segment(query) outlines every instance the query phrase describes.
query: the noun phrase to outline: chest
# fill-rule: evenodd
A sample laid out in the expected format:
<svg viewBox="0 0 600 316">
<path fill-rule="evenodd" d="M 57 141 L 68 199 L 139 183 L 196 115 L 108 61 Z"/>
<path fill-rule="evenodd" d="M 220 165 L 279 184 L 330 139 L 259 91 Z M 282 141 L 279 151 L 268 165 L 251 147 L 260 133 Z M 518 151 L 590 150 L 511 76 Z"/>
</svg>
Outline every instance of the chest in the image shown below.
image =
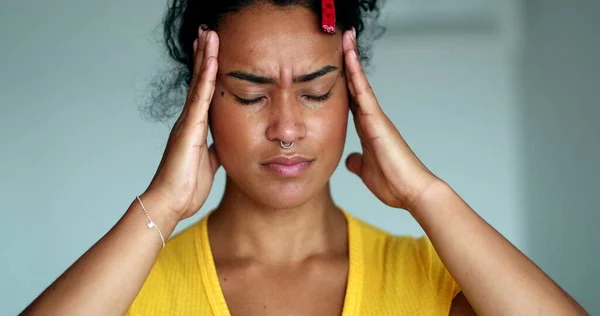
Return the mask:
<svg viewBox="0 0 600 316">
<path fill-rule="evenodd" d="M 304 264 L 295 266 L 264 266 L 260 265 L 238 266 L 223 266 L 217 268 L 222 291 L 231 316 L 249 315 L 341 315 L 345 299 L 348 269 L 347 262 L 339 262 L 324 262 Z"/>
</svg>

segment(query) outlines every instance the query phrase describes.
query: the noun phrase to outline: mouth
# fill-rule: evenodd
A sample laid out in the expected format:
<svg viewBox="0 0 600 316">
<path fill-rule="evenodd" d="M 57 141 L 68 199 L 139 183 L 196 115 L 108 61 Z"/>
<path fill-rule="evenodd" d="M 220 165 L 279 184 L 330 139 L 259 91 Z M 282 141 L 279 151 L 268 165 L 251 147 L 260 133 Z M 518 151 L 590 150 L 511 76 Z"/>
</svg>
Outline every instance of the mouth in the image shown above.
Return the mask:
<svg viewBox="0 0 600 316">
<path fill-rule="evenodd" d="M 284 156 L 280 156 L 261 164 L 269 170 L 281 176 L 288 177 L 292 177 L 301 175 L 307 169 L 312 165 L 315 160 L 302 157 L 298 156 L 288 157 Z"/>
</svg>

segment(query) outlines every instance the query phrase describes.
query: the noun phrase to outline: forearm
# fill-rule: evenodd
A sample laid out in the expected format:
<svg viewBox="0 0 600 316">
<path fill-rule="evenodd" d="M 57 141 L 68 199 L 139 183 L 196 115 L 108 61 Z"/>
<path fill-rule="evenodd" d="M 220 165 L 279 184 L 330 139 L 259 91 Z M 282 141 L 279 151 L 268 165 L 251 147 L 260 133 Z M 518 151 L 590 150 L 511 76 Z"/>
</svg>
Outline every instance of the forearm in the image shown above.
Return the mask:
<svg viewBox="0 0 600 316">
<path fill-rule="evenodd" d="M 134 201 L 125 214 L 116 225 L 53 283 L 24 311 L 23 315 L 123 315 L 137 295 L 148 275 L 157 257 L 162 245 L 158 232 L 147 227 L 147 220 L 138 202 Z M 154 196 L 141 196 L 151 217 L 166 238 L 172 233 L 177 222 L 165 216 L 166 212 L 158 209 L 159 202 Z"/>
<path fill-rule="evenodd" d="M 479 216 L 448 186 L 440 181 L 428 189 L 411 212 L 429 237 L 442 261 L 460 286 L 465 296 L 478 314 L 487 315 L 586 315 L 586 311 L 531 261 Z"/>
</svg>

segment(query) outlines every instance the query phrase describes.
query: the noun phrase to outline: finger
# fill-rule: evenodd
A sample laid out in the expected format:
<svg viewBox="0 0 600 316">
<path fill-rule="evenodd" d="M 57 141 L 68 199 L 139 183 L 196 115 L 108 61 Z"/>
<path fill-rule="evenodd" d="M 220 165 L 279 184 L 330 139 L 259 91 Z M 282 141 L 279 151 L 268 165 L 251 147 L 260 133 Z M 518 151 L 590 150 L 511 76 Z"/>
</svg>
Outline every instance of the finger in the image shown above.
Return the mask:
<svg viewBox="0 0 600 316">
<path fill-rule="evenodd" d="M 194 64 L 192 70 L 192 77 L 190 81 L 188 93 L 186 98 L 186 102 L 183 109 L 173 127 L 173 131 L 176 131 L 180 129 L 182 124 L 187 116 L 191 101 L 192 96 L 196 93 L 197 88 L 204 60 L 204 52 L 206 44 L 206 36 L 207 32 L 201 26 L 198 30 L 198 38 L 194 41 L 193 45 L 194 57 Z"/>
<path fill-rule="evenodd" d="M 219 45 L 219 38 L 216 32 L 214 31 L 206 31 L 206 43 L 204 53 L 204 57 L 205 59 L 211 57 L 217 58 L 218 57 Z"/>
<path fill-rule="evenodd" d="M 194 51 L 195 55 L 194 56 L 194 64 L 192 72 L 192 78 L 190 82 L 190 91 L 196 89 L 201 72 L 204 61 L 205 49 L 206 47 L 207 31 L 202 30 L 202 28 L 198 28 L 198 37 L 194 44 L 195 47 Z"/>
<path fill-rule="evenodd" d="M 362 141 L 366 141 L 367 139 L 365 134 L 364 129 L 362 126 L 361 120 L 355 115 L 353 115 L 353 118 L 355 129 L 360 140 Z"/>
<path fill-rule="evenodd" d="M 201 28 L 198 29 L 197 47 L 195 51 L 194 60 L 194 66 L 192 75 L 197 78 L 201 71 L 202 63 L 204 59 L 204 54 L 206 46 L 206 42 L 208 31 L 206 31 Z"/>
<path fill-rule="evenodd" d="M 343 42 L 345 64 L 347 71 L 347 76 L 349 80 L 349 85 L 352 96 L 361 112 L 363 114 L 369 115 L 381 112 L 381 109 L 363 70 L 357 53 L 356 41 L 354 37 L 352 36 L 353 32 L 347 32 L 344 37 Z"/>
<path fill-rule="evenodd" d="M 201 77 L 203 74 L 204 68 L 207 64 L 208 59 L 212 57 L 216 60 L 218 54 L 219 44 L 219 40 L 216 32 L 212 31 L 203 31 L 200 29 L 202 31 L 201 36 L 199 40 L 199 47 L 196 58 L 195 70 L 200 72 L 193 76 L 195 79 L 190 91 L 193 97 L 199 93 L 201 82 Z"/>
<path fill-rule="evenodd" d="M 214 56 L 209 58 L 204 58 L 202 64 L 195 63 L 194 67 L 195 71 L 202 71 L 199 75 L 195 75 L 194 80 L 194 86 L 190 86 L 185 107 L 180 116 L 172 133 L 174 138 L 179 138 L 180 133 L 184 135 L 181 140 L 184 144 L 184 148 L 201 148 L 206 146 L 206 137 L 208 133 L 208 124 L 207 120 L 209 107 L 214 93 L 217 69 L 217 61 Z M 214 41 L 208 43 L 207 31 L 203 31 L 199 40 L 196 54 L 197 62 L 208 45 L 214 44 Z"/>
<path fill-rule="evenodd" d="M 217 155 L 216 152 L 215 144 L 213 142 L 209 148 L 209 154 L 210 164 L 214 175 L 215 172 L 216 174 L 216 172 L 221 165 Z"/>
<path fill-rule="evenodd" d="M 344 56 L 348 53 L 349 53 L 352 48 L 352 44 L 353 30 L 347 30 L 343 35 L 342 39 Z M 353 97 L 355 94 L 354 88 L 352 85 L 350 75 L 347 69 L 345 69 L 346 71 L 346 78 L 348 86 L 349 89 Z M 347 68 L 345 64 L 345 68 Z"/>
<path fill-rule="evenodd" d="M 343 39 L 343 45 L 345 53 L 345 65 L 347 72 L 347 78 L 353 100 L 355 124 L 360 138 L 368 142 L 378 138 L 382 139 L 391 140 L 388 136 L 392 133 L 393 135 L 395 129 L 381 108 L 373 92 L 360 63 L 357 53 L 356 39 L 354 33 L 356 31 L 352 30 L 345 33 Z"/>
<path fill-rule="evenodd" d="M 192 126 L 201 125 L 202 129 L 203 137 L 206 137 L 208 110 L 214 94 L 216 79 L 217 67 L 217 61 L 215 57 L 210 57 L 205 60 L 202 73 L 198 82 L 197 88 L 193 91 L 189 106 L 189 109 L 185 119 L 187 123 Z"/>
<path fill-rule="evenodd" d="M 345 163 L 348 170 L 353 173 L 360 177 L 362 169 L 363 158 L 361 154 L 359 153 L 351 153 L 346 159 Z"/>
<path fill-rule="evenodd" d="M 352 113 L 355 114 L 356 110 L 356 104 L 355 104 L 353 96 L 355 95 L 355 91 L 351 81 L 350 78 L 349 73 L 344 63 L 344 76 L 346 80 L 346 84 L 348 88 L 349 107 Z M 343 47 L 347 41 L 346 37 L 353 36 L 353 30 L 349 30 L 345 32 L 344 33 L 342 37 L 343 41 Z M 345 51 L 345 49 L 342 50 Z"/>
<path fill-rule="evenodd" d="M 346 55 L 352 53 L 353 47 L 353 43 L 354 29 L 350 30 L 349 30 L 344 33 L 342 39 L 343 43 L 344 61 L 344 65 L 346 72 L 346 78 L 348 87 L 353 98 L 355 95 L 355 90 L 353 85 L 351 79 L 350 73 L 345 61 Z"/>
</svg>

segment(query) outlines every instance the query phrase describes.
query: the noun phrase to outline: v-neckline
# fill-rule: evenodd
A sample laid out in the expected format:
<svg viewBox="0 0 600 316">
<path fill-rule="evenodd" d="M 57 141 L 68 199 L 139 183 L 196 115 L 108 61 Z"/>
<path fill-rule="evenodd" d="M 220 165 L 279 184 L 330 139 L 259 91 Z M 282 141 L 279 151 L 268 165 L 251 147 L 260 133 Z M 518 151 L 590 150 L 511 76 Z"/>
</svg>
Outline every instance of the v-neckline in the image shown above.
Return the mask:
<svg viewBox="0 0 600 316">
<path fill-rule="evenodd" d="M 203 285 L 211 308 L 215 316 L 231 316 L 219 281 L 215 263 L 210 244 L 208 232 L 208 222 L 211 212 L 202 218 L 197 228 L 197 234 L 196 251 L 198 255 L 198 262 L 202 276 Z M 347 281 L 343 310 L 341 316 L 354 316 L 360 307 L 363 283 L 364 271 L 363 245 L 359 227 L 352 216 L 344 210 L 341 210 L 346 219 L 348 232 L 349 263 Z"/>
</svg>

